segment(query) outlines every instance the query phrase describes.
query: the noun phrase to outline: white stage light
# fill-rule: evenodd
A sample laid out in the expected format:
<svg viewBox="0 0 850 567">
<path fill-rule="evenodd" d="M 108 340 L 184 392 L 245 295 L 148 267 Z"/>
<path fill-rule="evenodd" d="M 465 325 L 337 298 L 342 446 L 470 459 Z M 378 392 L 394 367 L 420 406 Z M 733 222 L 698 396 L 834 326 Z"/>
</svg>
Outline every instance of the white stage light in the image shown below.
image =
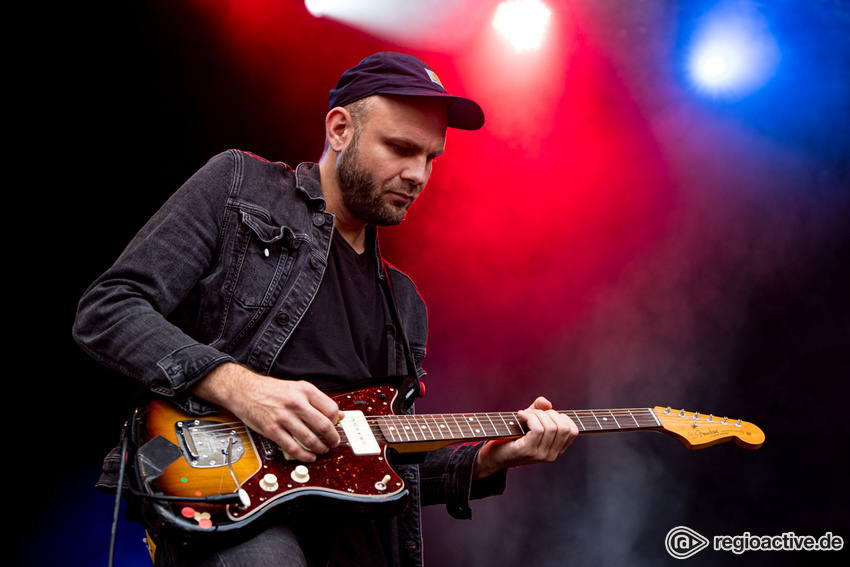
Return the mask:
<svg viewBox="0 0 850 567">
<path fill-rule="evenodd" d="M 455 15 L 468 7 L 465 0 L 407 0 L 305 0 L 305 8 L 315 17 L 335 20 L 403 45 L 427 46 L 444 42 L 449 38 L 465 36 L 466 30 L 462 28 L 454 29 L 450 26 L 457 27 Z"/>
<path fill-rule="evenodd" d="M 539 49 L 544 41 L 551 17 L 551 10 L 539 0 L 509 0 L 498 5 L 493 21 L 493 27 L 511 43 L 517 51 L 526 51 Z"/>
<path fill-rule="evenodd" d="M 695 70 L 697 75 L 701 82 L 713 85 L 721 84 L 726 80 L 730 73 L 731 68 L 730 61 L 730 57 L 727 53 L 718 51 L 703 54 L 695 63 Z"/>
<path fill-rule="evenodd" d="M 765 19 L 750 2 L 724 3 L 704 17 L 694 36 L 689 59 L 689 68 L 692 79 L 703 88 L 719 98 L 736 99 L 751 94 L 763 86 L 776 72 L 781 56 L 775 39 L 769 30 Z"/>
</svg>

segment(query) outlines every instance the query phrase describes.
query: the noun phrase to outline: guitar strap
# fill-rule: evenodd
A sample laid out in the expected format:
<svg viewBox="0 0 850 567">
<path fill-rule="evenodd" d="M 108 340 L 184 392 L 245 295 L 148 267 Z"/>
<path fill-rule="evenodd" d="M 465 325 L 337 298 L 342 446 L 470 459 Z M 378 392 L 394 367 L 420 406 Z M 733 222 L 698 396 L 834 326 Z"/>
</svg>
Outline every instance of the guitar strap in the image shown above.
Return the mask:
<svg viewBox="0 0 850 567">
<path fill-rule="evenodd" d="M 388 302 L 390 316 L 397 332 L 391 334 L 400 345 L 405 365 L 405 370 L 404 374 L 410 377 L 415 386 L 408 393 L 403 402 L 403 407 L 406 412 L 412 407 L 415 398 L 422 397 L 422 385 L 419 379 L 414 357 L 408 339 L 408 329 L 404 326 L 404 321 L 399 312 L 391 281 L 392 270 L 388 268 L 387 263 L 381 258 L 381 266 L 384 277 L 380 278 Z"/>
</svg>

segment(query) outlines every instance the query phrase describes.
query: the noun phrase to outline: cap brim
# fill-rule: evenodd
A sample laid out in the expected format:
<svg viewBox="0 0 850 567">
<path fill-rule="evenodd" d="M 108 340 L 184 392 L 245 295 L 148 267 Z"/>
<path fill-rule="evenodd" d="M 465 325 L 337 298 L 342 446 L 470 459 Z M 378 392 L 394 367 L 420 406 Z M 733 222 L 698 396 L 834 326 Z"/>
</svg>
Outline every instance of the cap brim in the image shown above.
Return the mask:
<svg viewBox="0 0 850 567">
<path fill-rule="evenodd" d="M 481 128 L 485 121 L 484 113 L 480 106 L 472 100 L 466 98 L 425 89 L 397 88 L 399 89 L 384 89 L 374 94 L 385 94 L 403 96 L 419 97 L 440 98 L 445 100 L 447 109 L 448 127 L 469 130 L 476 130 Z"/>
</svg>

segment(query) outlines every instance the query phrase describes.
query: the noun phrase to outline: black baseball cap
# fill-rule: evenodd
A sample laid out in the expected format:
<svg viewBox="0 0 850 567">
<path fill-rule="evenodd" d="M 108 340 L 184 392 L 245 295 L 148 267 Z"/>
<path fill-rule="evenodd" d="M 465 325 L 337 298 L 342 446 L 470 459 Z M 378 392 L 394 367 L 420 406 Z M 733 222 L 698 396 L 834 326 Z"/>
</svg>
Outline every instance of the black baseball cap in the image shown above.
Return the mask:
<svg viewBox="0 0 850 567">
<path fill-rule="evenodd" d="M 334 89 L 330 91 L 330 108 L 343 106 L 372 95 L 379 94 L 419 97 L 435 97 L 444 99 L 446 103 L 449 127 L 468 130 L 477 130 L 484 124 L 484 115 L 480 105 L 469 99 L 448 94 L 434 71 L 419 58 L 404 53 L 388 52 L 379 52 L 364 59 L 355 66 L 343 73 Z"/>
</svg>

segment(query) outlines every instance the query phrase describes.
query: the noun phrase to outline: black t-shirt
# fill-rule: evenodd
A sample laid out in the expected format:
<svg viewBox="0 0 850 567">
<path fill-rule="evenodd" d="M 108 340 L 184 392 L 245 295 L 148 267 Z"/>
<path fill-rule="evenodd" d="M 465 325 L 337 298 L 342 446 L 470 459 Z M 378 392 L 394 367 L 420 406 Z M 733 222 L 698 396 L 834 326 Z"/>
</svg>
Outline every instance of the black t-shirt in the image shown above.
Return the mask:
<svg viewBox="0 0 850 567">
<path fill-rule="evenodd" d="M 322 389 L 353 384 L 367 378 L 386 374 L 386 308 L 382 289 L 378 279 L 375 250 L 372 243 L 363 254 L 358 254 L 335 229 L 325 274 L 313 301 L 276 361 L 272 374 L 278 378 L 308 380 Z M 384 566 L 391 542 L 387 520 L 358 520 L 356 515 L 334 514 L 307 511 L 293 527 L 311 564 Z"/>
<path fill-rule="evenodd" d="M 279 378 L 309 380 L 322 389 L 350 384 L 367 378 L 386 374 L 385 337 L 386 319 L 383 292 L 378 281 L 375 254 L 371 244 L 363 254 L 358 254 L 338 232 L 334 231 L 328 264 L 321 284 L 313 301 L 276 361 L 272 374 Z"/>
</svg>

